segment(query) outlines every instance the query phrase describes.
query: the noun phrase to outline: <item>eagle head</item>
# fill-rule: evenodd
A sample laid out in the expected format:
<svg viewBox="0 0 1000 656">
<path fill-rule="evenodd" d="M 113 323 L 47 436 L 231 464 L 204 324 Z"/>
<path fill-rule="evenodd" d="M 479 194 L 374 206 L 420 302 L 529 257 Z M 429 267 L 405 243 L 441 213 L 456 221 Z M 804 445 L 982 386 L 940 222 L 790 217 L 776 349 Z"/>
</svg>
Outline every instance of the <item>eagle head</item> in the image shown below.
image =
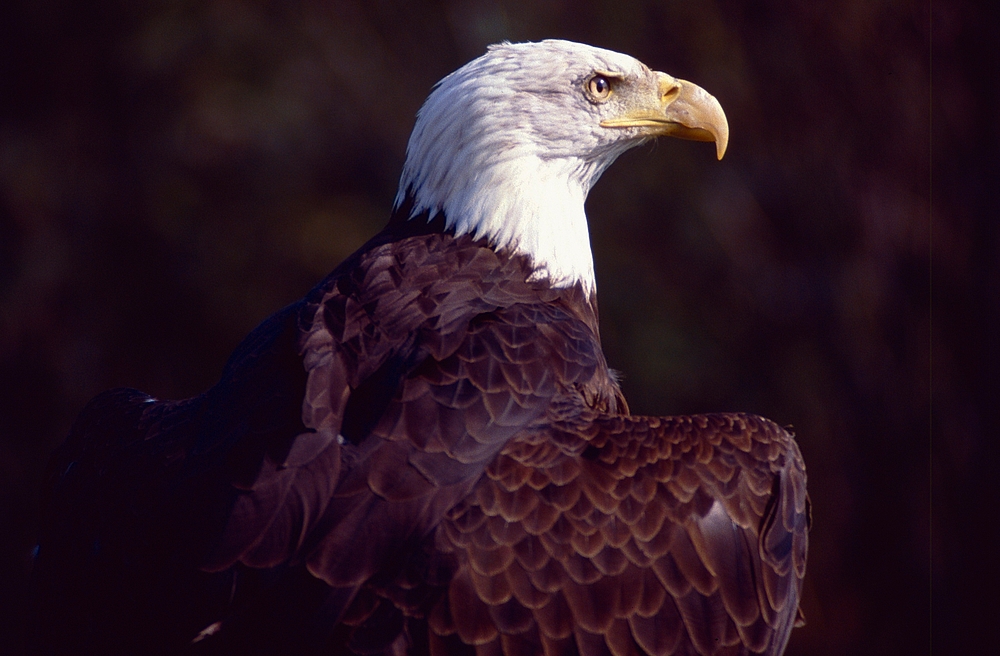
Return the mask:
<svg viewBox="0 0 1000 656">
<path fill-rule="evenodd" d="M 581 284 L 590 292 L 595 288 L 593 262 L 584 207 L 588 192 L 603 172 L 622 152 L 660 135 L 715 142 L 720 160 L 728 142 L 728 123 L 718 100 L 696 85 L 653 70 L 628 55 L 559 39 L 534 43 L 502 43 L 490 47 L 486 53 L 439 81 L 419 112 L 409 145 L 395 206 L 411 201 L 411 217 L 444 215 L 446 228 L 456 233 L 487 239 L 495 249 L 510 249 L 532 258 L 534 278 L 558 287 Z"/>
</svg>

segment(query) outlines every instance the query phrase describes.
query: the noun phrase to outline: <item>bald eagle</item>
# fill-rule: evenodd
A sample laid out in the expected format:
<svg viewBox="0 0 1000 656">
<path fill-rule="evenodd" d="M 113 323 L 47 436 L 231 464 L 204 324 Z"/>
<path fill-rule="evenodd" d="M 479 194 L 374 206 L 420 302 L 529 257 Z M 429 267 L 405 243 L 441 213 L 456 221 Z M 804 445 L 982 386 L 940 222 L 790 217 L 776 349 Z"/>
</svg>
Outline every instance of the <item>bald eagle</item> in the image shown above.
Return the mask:
<svg viewBox="0 0 1000 656">
<path fill-rule="evenodd" d="M 234 352 L 215 387 L 192 399 L 165 402 L 130 388 L 107 391 L 87 405 L 50 463 L 41 536 L 33 573 L 33 636 L 39 653 L 424 654 L 781 654 L 796 620 L 806 560 L 808 513 L 805 467 L 791 434 L 768 420 L 744 414 L 656 417 L 632 416 L 603 355 L 599 338 L 594 270 L 583 201 L 600 174 L 623 152 L 659 135 L 714 141 L 721 159 L 729 130 L 719 102 L 695 84 L 660 73 L 623 54 L 563 41 L 499 45 L 439 82 L 418 114 L 389 225 L 299 301 L 268 318 Z"/>
</svg>

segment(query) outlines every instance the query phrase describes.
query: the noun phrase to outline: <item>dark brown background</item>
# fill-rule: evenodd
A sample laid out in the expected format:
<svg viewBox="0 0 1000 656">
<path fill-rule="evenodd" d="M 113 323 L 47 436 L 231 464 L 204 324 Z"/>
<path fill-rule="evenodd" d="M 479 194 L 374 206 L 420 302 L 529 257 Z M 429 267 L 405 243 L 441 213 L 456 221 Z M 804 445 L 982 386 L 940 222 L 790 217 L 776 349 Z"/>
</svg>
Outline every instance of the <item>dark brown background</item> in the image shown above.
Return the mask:
<svg viewBox="0 0 1000 656">
<path fill-rule="evenodd" d="M 14 642 L 36 527 L 38 485 L 46 458 L 89 396 L 125 384 L 164 397 L 191 396 L 212 384 L 231 349 L 258 321 L 301 294 L 382 225 L 390 208 L 414 114 L 435 81 L 501 39 L 569 38 L 633 54 L 655 68 L 695 81 L 719 97 L 729 116 L 733 140 L 722 164 L 707 145 L 668 141 L 628 154 L 605 175 L 588 201 L 607 353 L 638 413 L 750 410 L 795 426 L 809 470 L 815 517 L 804 603 L 808 626 L 794 632 L 788 654 L 972 653 L 997 621 L 996 434 L 988 428 L 997 386 L 1000 269 L 996 198 L 997 116 L 997 11 L 983 3 L 850 0 L 576 1 L 325 2 L 7 0 L 0 11 L 0 528 L 1 635 Z"/>
</svg>

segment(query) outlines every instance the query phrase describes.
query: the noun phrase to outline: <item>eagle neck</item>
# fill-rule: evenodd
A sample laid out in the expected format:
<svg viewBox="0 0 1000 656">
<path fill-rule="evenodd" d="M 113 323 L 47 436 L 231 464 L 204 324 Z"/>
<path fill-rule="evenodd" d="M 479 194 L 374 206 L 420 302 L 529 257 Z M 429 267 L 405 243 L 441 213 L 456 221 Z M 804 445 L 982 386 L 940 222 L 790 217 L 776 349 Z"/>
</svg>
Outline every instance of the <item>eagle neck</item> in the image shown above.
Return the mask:
<svg viewBox="0 0 1000 656">
<path fill-rule="evenodd" d="M 433 219 L 439 214 L 443 215 L 446 228 L 457 236 L 467 234 L 476 239 L 485 238 L 494 249 L 525 255 L 532 263 L 531 281 L 545 281 L 553 287 L 562 288 L 580 284 L 588 294 L 596 289 L 592 251 L 584 204 L 595 172 L 583 162 L 562 158 L 544 159 L 531 154 L 502 159 L 472 176 L 469 171 L 450 171 L 442 185 L 431 185 L 428 180 L 416 180 L 402 197 L 411 201 L 402 203 L 400 209 L 410 205 L 409 218 L 419 221 Z M 443 187 L 450 193 L 441 193 Z"/>
</svg>

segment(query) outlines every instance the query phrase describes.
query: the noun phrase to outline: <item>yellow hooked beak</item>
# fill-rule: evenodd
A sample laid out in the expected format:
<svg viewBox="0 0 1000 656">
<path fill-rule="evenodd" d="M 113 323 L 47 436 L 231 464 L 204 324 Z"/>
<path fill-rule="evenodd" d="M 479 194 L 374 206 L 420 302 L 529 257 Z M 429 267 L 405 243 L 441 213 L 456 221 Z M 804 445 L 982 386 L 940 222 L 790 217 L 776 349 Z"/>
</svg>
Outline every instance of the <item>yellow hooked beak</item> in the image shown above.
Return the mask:
<svg viewBox="0 0 1000 656">
<path fill-rule="evenodd" d="M 716 142 L 717 157 L 721 160 L 727 148 L 729 132 L 727 119 L 721 106 L 715 97 L 693 83 L 658 72 L 657 98 L 643 97 L 619 116 L 601 121 L 600 125 L 609 128 L 644 128 L 643 134 L 650 136 L 668 136 L 691 140 Z"/>
</svg>

